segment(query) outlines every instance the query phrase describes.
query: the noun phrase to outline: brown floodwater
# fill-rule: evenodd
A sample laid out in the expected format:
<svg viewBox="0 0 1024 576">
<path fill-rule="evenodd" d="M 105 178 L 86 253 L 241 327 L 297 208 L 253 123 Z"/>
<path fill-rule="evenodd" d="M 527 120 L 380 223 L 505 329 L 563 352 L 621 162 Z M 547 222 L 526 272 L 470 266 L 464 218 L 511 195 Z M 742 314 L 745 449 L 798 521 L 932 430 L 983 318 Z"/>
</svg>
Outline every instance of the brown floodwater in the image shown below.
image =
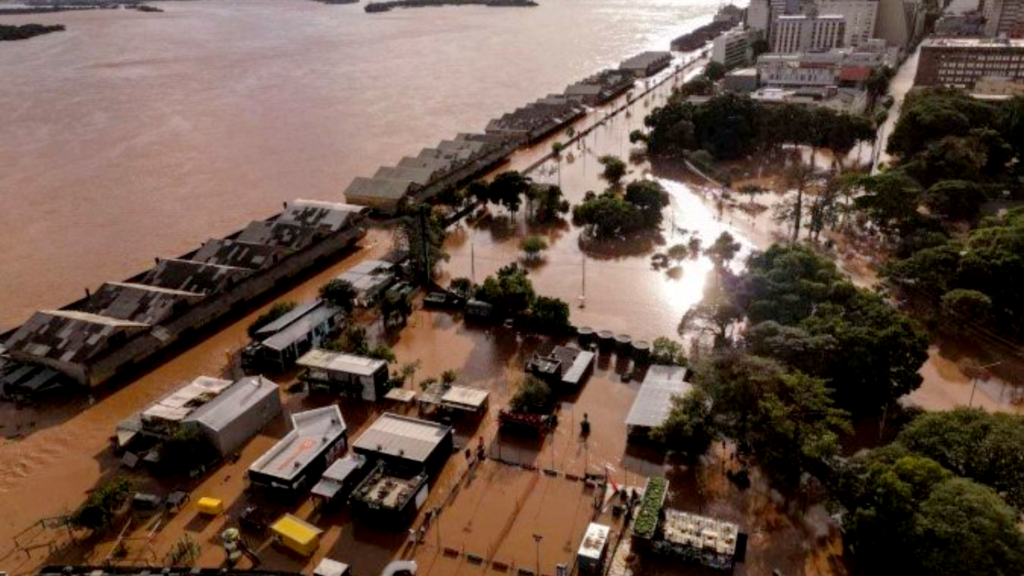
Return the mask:
<svg viewBox="0 0 1024 576">
<path fill-rule="evenodd" d="M 278 209 L 282 202 L 299 197 L 338 200 L 349 181 L 462 132 L 482 130 L 491 119 L 645 49 L 666 49 L 670 39 L 708 21 L 719 3 L 712 0 L 545 0 L 532 9 L 446 8 L 365 14 L 360 4 L 334 6 L 306 0 L 205 1 L 157 3 L 166 12 L 105 11 L 0 17 L 0 23 L 65 23 L 67 31 L 3 45 L 0 51 L 0 168 L 0 330 L 15 326 L 38 308 L 61 306 L 104 281 L 128 277 L 150 265 L 153 257 L 182 254 L 212 236 L 231 232 Z"/>
</svg>

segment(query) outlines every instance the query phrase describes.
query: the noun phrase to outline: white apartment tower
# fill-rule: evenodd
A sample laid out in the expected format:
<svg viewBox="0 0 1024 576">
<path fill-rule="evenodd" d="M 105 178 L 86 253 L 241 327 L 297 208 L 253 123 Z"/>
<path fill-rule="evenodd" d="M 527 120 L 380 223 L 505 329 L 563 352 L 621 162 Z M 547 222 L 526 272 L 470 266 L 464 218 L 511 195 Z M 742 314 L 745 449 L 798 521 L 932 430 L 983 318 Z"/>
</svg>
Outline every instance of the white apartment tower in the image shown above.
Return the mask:
<svg viewBox="0 0 1024 576">
<path fill-rule="evenodd" d="M 846 33 L 846 22 L 844 17 L 840 15 L 789 15 L 773 18 L 771 41 L 771 49 L 773 53 L 788 54 L 812 51 L 823 51 L 843 47 Z"/>
<path fill-rule="evenodd" d="M 747 27 L 760 33 L 762 37 L 767 39 L 771 18 L 770 5 L 769 0 L 752 0 L 747 8 L 746 21 Z"/>
<path fill-rule="evenodd" d="M 842 15 L 845 19 L 845 29 L 844 46 L 851 47 L 858 47 L 874 37 L 878 6 L 877 0 L 819 0 L 818 9 L 821 14 Z"/>
</svg>

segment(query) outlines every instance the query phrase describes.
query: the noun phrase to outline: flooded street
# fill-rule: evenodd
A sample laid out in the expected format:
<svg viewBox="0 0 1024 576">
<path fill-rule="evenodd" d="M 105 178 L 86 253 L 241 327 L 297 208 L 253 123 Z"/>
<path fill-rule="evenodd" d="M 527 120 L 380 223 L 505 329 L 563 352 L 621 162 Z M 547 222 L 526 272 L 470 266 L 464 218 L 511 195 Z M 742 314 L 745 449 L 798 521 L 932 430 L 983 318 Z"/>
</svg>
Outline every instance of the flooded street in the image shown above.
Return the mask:
<svg viewBox="0 0 1024 576">
<path fill-rule="evenodd" d="M 546 0 L 530 10 L 459 7 L 366 14 L 361 4 L 329 5 L 307 0 L 203 0 L 157 3 L 165 13 L 112 10 L 0 17 L 0 23 L 66 24 L 67 31 L 2 46 L 0 66 L 7 80 L 0 88 L 0 193 L 5 209 L 0 215 L 0 331 L 16 326 L 37 309 L 62 306 L 103 282 L 128 277 L 151 265 L 153 257 L 182 254 L 205 240 L 242 228 L 250 219 L 266 217 L 294 197 L 337 200 L 350 181 L 461 132 L 481 131 L 488 121 L 645 49 L 666 49 L 670 39 L 709 21 L 719 3 L 708 0 Z"/>
</svg>

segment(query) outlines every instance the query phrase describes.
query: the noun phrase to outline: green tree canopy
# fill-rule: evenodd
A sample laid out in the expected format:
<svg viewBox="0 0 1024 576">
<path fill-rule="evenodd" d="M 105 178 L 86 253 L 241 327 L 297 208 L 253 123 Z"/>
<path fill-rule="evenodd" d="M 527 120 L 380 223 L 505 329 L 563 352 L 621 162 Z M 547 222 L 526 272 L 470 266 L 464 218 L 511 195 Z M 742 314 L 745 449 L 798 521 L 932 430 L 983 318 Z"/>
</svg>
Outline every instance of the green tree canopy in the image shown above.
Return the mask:
<svg viewBox="0 0 1024 576">
<path fill-rule="evenodd" d="M 357 292 L 354 286 L 346 280 L 335 278 L 322 285 L 319 290 L 320 298 L 329 304 L 343 310 L 346 314 L 351 312 L 355 305 L 355 300 Z"/>
<path fill-rule="evenodd" d="M 638 210 L 644 227 L 653 228 L 660 226 L 663 218 L 663 208 L 669 204 L 668 193 L 657 180 L 641 180 L 629 183 L 626 188 L 625 201 L 631 204 Z"/>
<path fill-rule="evenodd" d="M 477 288 L 475 297 L 491 304 L 497 309 L 508 314 L 514 314 L 527 311 L 537 298 L 526 270 L 514 263 L 500 269 L 494 276 L 487 277 L 482 285 Z"/>
<path fill-rule="evenodd" d="M 627 166 L 625 162 L 616 156 L 610 155 L 603 155 L 597 161 L 604 166 L 601 176 L 610 184 L 614 186 L 618 185 L 626 174 Z"/>
</svg>

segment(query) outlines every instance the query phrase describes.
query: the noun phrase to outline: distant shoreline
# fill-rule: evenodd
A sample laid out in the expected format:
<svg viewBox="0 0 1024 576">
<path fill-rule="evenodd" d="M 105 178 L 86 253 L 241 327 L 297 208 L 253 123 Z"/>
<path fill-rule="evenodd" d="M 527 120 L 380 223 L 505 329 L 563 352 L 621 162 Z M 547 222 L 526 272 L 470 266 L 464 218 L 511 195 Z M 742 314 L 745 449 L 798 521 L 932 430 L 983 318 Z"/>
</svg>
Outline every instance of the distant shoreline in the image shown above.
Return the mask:
<svg viewBox="0 0 1024 576">
<path fill-rule="evenodd" d="M 0 41 L 8 41 L 25 40 L 37 36 L 66 30 L 64 25 L 46 25 L 36 24 L 14 25 L 4 25 L 0 24 Z"/>
<path fill-rule="evenodd" d="M 66 4 L 55 3 L 51 5 L 31 5 L 20 8 L 10 8 L 0 7 L 0 16 L 10 15 L 44 14 L 71 11 L 129 9 L 145 12 L 163 12 L 162 9 L 136 1 L 127 0 L 120 2 L 97 1 L 93 2 L 73 1 Z"/>
<path fill-rule="evenodd" d="M 535 7 L 539 4 L 532 0 L 390 0 L 379 2 L 373 2 L 366 5 L 364 9 L 367 13 L 385 12 L 395 8 L 406 8 L 452 6 L 464 6 L 473 5 L 493 7 Z"/>
</svg>

